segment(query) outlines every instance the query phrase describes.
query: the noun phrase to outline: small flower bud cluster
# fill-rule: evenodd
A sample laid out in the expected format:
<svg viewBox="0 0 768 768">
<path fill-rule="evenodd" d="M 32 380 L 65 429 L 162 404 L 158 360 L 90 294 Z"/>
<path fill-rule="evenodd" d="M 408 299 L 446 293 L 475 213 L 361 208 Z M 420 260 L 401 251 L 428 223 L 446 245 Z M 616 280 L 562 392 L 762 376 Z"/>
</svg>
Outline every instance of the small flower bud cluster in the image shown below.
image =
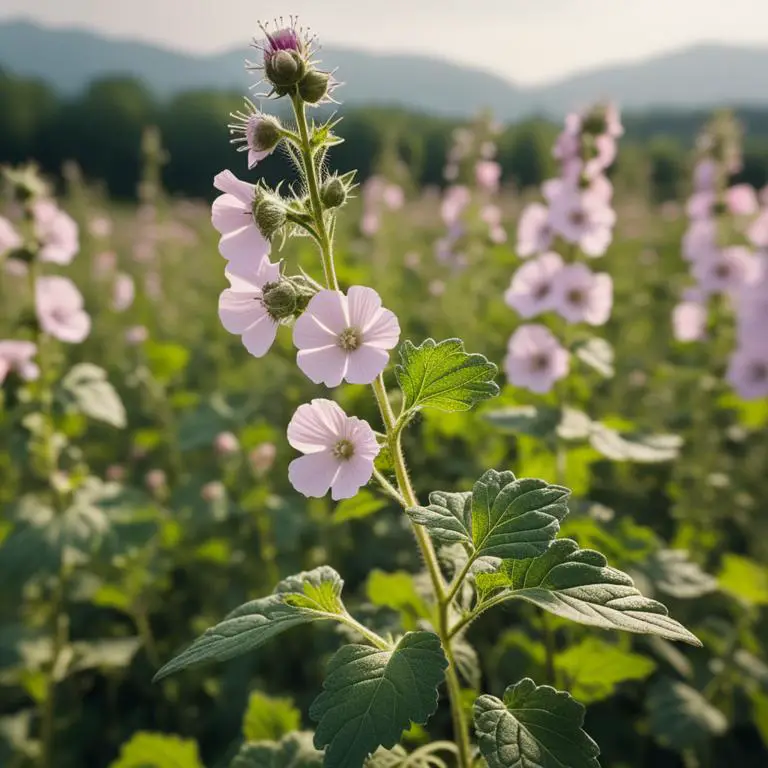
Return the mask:
<svg viewBox="0 0 768 768">
<path fill-rule="evenodd" d="M 757 192 L 748 184 L 731 184 L 729 179 L 741 169 L 741 132 L 738 124 L 730 113 L 721 113 L 714 118 L 702 133 L 697 142 L 698 156 L 694 170 L 693 193 L 686 206 L 689 224 L 682 243 L 683 258 L 690 263 L 693 282 L 673 312 L 673 332 L 678 341 L 700 341 L 706 337 L 714 304 L 726 305 L 736 315 L 736 344 L 730 358 L 726 378 L 740 396 L 750 400 L 768 396 L 768 347 L 765 330 L 768 325 L 768 204 L 761 212 Z"/>
<path fill-rule="evenodd" d="M 501 209 L 492 201 L 500 187 L 502 168 L 495 158 L 497 150 L 495 140 L 502 128 L 486 115 L 482 115 L 470 126 L 456 129 L 453 134 L 454 142 L 449 152 L 444 172 L 445 178 L 453 183 L 446 188 L 441 205 L 441 216 L 448 232 L 436 242 L 436 258 L 442 263 L 461 268 L 484 252 L 489 242 L 497 244 L 506 242 L 507 235 L 501 223 L 502 218 Z"/>
<path fill-rule="evenodd" d="M 569 115 L 552 151 L 560 163 L 560 177 L 545 181 L 541 189 L 547 204 L 533 202 L 523 210 L 518 224 L 517 254 L 524 259 L 532 257 L 517 269 L 505 294 L 505 302 L 526 320 L 548 312 L 555 312 L 569 324 L 583 323 L 599 327 L 609 320 L 613 302 L 613 283 L 609 273 L 592 271 L 582 257 L 596 258 L 604 255 L 611 241 L 616 217 L 611 204 L 613 188 L 605 173 L 616 157 L 618 137 L 624 132 L 614 105 L 599 105 L 583 113 Z M 543 324 L 527 324 L 519 327 L 510 339 L 505 367 L 510 382 L 537 392 L 548 392 L 555 382 L 569 374 L 570 353 Z"/>
</svg>

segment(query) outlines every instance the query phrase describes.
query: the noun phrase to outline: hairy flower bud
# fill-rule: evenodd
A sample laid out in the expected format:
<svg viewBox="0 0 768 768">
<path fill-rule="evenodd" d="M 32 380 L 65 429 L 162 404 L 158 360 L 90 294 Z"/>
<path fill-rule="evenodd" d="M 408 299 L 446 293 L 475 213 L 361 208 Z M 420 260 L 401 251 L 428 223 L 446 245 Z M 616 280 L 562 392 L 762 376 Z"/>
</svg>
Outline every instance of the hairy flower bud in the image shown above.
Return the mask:
<svg viewBox="0 0 768 768">
<path fill-rule="evenodd" d="M 249 148 L 258 152 L 270 152 L 276 147 L 282 137 L 282 132 L 280 121 L 276 118 L 270 115 L 261 115 L 256 119 L 251 120 L 250 129 L 248 139 Z"/>
<path fill-rule="evenodd" d="M 279 50 L 265 59 L 265 73 L 267 78 L 278 91 L 292 88 L 300 82 L 306 73 L 306 64 L 300 52 L 296 50 Z"/>
<path fill-rule="evenodd" d="M 253 218 L 260 232 L 267 240 L 271 240 L 276 233 L 280 231 L 285 224 L 287 219 L 285 208 L 281 203 L 265 193 L 259 194 L 257 191 L 253 206 Z"/>
<path fill-rule="evenodd" d="M 316 104 L 323 100 L 328 93 L 330 82 L 330 74 L 314 69 L 310 69 L 303 77 L 299 83 L 299 94 L 304 101 L 310 104 Z"/>
<path fill-rule="evenodd" d="M 347 192 L 344 182 L 339 178 L 335 176 L 326 181 L 321 190 L 321 198 L 323 205 L 327 208 L 336 208 L 340 207 L 346 202 L 347 196 Z"/>
<path fill-rule="evenodd" d="M 298 315 L 305 309 L 316 290 L 308 281 L 301 277 L 283 278 L 277 282 L 264 284 L 262 302 L 272 318 L 276 321 L 284 320 Z"/>
</svg>

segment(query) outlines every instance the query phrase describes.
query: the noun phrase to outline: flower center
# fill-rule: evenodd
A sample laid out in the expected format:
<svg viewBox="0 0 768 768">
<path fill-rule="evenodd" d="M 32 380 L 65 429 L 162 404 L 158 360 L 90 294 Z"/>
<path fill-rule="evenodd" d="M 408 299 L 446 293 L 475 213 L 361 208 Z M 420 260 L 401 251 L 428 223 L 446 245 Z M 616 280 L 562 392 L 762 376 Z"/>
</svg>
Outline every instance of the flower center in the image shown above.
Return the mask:
<svg viewBox="0 0 768 768">
<path fill-rule="evenodd" d="M 756 362 L 752 364 L 750 371 L 750 375 L 753 382 L 757 383 L 761 383 L 768 380 L 768 364 L 761 362 Z"/>
<path fill-rule="evenodd" d="M 569 217 L 572 224 L 576 226 L 582 226 L 586 221 L 586 217 L 584 212 L 580 210 L 575 210 L 571 212 Z"/>
<path fill-rule="evenodd" d="M 345 351 L 353 351 L 359 348 L 362 343 L 362 332 L 357 327 L 348 327 L 341 332 L 338 337 L 338 346 Z"/>
<path fill-rule="evenodd" d="M 538 300 L 542 300 L 550 293 L 551 287 L 548 283 L 540 283 L 536 288 L 534 292 L 534 298 Z"/>
<path fill-rule="evenodd" d="M 720 279 L 725 280 L 730 276 L 730 269 L 728 265 L 721 263 L 715 269 L 715 276 Z"/>
<path fill-rule="evenodd" d="M 579 289 L 572 289 L 567 292 L 566 297 L 569 303 L 579 306 L 583 305 L 585 302 L 585 294 L 583 290 Z"/>
<path fill-rule="evenodd" d="M 549 357 L 544 353 L 537 353 L 531 357 L 531 370 L 535 372 L 541 372 L 546 371 L 549 367 Z"/>
<path fill-rule="evenodd" d="M 346 439 L 342 439 L 337 442 L 332 450 L 334 456 L 337 458 L 346 460 L 350 458 L 354 455 L 355 449 L 354 444 L 350 441 Z"/>
</svg>

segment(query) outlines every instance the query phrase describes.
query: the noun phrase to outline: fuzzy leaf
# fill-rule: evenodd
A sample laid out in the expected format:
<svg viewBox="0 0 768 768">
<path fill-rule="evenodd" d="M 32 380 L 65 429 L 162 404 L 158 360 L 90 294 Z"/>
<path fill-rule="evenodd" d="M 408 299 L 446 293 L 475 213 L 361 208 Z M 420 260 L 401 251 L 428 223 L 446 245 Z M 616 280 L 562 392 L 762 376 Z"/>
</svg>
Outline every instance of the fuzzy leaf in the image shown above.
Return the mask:
<svg viewBox="0 0 768 768">
<path fill-rule="evenodd" d="M 682 445 L 682 440 L 679 436 L 671 434 L 641 435 L 623 434 L 612 428 L 600 423 L 593 423 L 590 438 L 590 443 L 592 447 L 605 457 L 613 461 L 628 461 L 638 463 L 656 463 L 674 460 L 678 456 Z"/>
<path fill-rule="evenodd" d="M 496 590 L 501 599 L 523 599 L 559 616 L 579 623 L 603 628 L 657 635 L 667 639 L 687 642 L 693 645 L 701 645 L 697 638 L 671 617 L 663 604 L 643 596 L 626 573 L 608 566 L 605 557 L 598 552 L 580 548 L 574 540 L 560 538 L 540 557 L 524 561 L 505 560 L 498 571 L 492 574 L 477 574 L 477 586 L 484 598 Z"/>
<path fill-rule="evenodd" d="M 443 679 L 447 663 L 437 635 L 429 632 L 406 633 L 392 652 L 361 645 L 347 645 L 340 649 L 329 662 L 324 689 L 311 706 L 310 716 L 319 723 L 315 736 L 315 745 L 319 748 L 327 746 L 325 768 L 359 768 L 365 759 L 379 747 L 392 748 L 411 723 L 425 724 L 437 707 L 438 687 Z"/>
<path fill-rule="evenodd" d="M 438 343 L 430 338 L 417 347 L 407 339 L 400 347 L 401 364 L 396 367 L 396 375 L 404 396 L 404 406 L 408 410 L 430 407 L 449 412 L 468 410 L 478 402 L 497 395 L 500 389 L 494 381 L 498 367 L 479 354 L 466 354 L 461 339 L 449 339 Z"/>
<path fill-rule="evenodd" d="M 323 761 L 323 754 L 313 747 L 313 733 L 300 731 L 287 734 L 279 741 L 262 741 L 243 744 L 230 764 L 230 768 L 321 768 Z"/>
<path fill-rule="evenodd" d="M 614 350 L 610 343 L 605 339 L 598 337 L 592 337 L 584 342 L 577 344 L 574 349 L 574 353 L 576 357 L 605 378 L 611 378 L 615 375 L 614 365 Z"/>
<path fill-rule="evenodd" d="M 161 733 L 137 732 L 129 741 L 122 745 L 119 758 L 110 764 L 110 768 L 203 768 L 203 764 L 200 759 L 197 744 L 192 740 L 186 740 L 177 736 Z"/>
<path fill-rule="evenodd" d="M 294 705 L 292 700 L 287 698 L 273 698 L 259 691 L 253 691 L 250 696 L 243 721 L 243 734 L 246 740 L 251 742 L 264 741 L 275 741 L 300 727 L 301 715 Z"/>
<path fill-rule="evenodd" d="M 107 374 L 101 367 L 88 363 L 81 363 L 74 366 L 67 374 L 61 382 L 64 399 L 84 415 L 118 428 L 124 428 L 127 422 L 126 411 L 118 394 L 107 378 Z"/>
<path fill-rule="evenodd" d="M 305 623 L 333 618 L 343 610 L 340 596 L 343 584 L 339 575 L 330 567 L 322 566 L 308 572 L 304 572 L 281 581 L 271 595 L 245 603 L 233 611 L 221 622 L 210 628 L 184 651 L 169 662 L 156 673 L 154 680 L 158 680 L 187 667 L 210 661 L 225 661 L 253 650 L 289 628 Z"/>
<path fill-rule="evenodd" d="M 599 747 L 582 728 L 585 708 L 567 693 L 558 691 L 549 686 L 538 686 L 528 677 L 518 683 L 506 688 L 503 701 L 487 694 L 478 698 L 473 707 L 474 721 L 480 750 L 490 768 L 599 768 Z"/>
<path fill-rule="evenodd" d="M 447 492 L 436 491 L 429 494 L 430 505 L 426 507 L 413 507 L 406 510 L 413 522 L 426 527 L 433 538 L 448 542 L 457 542 L 467 545 L 472 545 L 471 518 L 472 492 L 451 493 Z"/>
<path fill-rule="evenodd" d="M 521 434 L 539 438 L 546 438 L 554 433 L 560 420 L 561 414 L 559 409 L 547 406 L 520 405 L 522 406 L 511 406 L 483 413 L 483 418 L 504 433 Z"/>
<path fill-rule="evenodd" d="M 687 599 L 699 597 L 714 591 L 717 587 L 717 580 L 712 576 L 706 573 L 694 562 L 689 559 L 688 553 L 684 550 L 663 549 L 653 553 L 641 567 L 642 571 L 649 577 L 657 589 L 678 599 Z"/>
</svg>

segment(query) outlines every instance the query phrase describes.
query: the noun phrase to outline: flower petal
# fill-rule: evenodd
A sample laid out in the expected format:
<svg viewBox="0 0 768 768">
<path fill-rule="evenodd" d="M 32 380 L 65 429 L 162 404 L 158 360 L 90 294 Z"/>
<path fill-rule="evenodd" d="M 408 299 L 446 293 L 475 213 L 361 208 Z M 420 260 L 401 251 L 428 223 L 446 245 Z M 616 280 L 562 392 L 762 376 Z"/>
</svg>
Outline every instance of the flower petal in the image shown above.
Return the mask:
<svg viewBox="0 0 768 768">
<path fill-rule="evenodd" d="M 255 186 L 238 179 L 230 170 L 224 170 L 215 176 L 213 185 L 216 189 L 234 196 L 248 207 L 250 207 L 254 198 L 254 194 Z"/>
<path fill-rule="evenodd" d="M 397 317 L 394 313 L 386 309 L 381 309 L 373 321 L 369 323 L 368 327 L 363 329 L 363 340 L 365 345 L 379 348 L 385 350 L 389 350 L 396 346 L 399 340 L 401 331 Z"/>
<path fill-rule="evenodd" d="M 347 367 L 345 379 L 351 384 L 371 384 L 386 366 L 389 359 L 388 351 L 365 344 L 348 354 Z"/>
<path fill-rule="evenodd" d="M 288 469 L 289 480 L 295 489 L 307 497 L 319 498 L 325 496 L 331 486 L 335 482 L 340 470 L 340 460 L 334 457 L 330 449 L 319 453 L 315 453 L 297 458 L 290 463 Z"/>
<path fill-rule="evenodd" d="M 317 293 L 310 301 L 305 312 L 315 317 L 317 321 L 337 336 L 350 325 L 347 312 L 347 299 L 341 292 L 325 289 Z"/>
<path fill-rule="evenodd" d="M 293 330 L 293 343 L 299 350 L 323 348 L 336 345 L 338 340 L 338 335 L 327 328 L 323 325 L 311 314 L 304 312 L 295 322 Z"/>
<path fill-rule="evenodd" d="M 287 438 L 290 445 L 294 448 L 304 453 L 316 453 L 332 447 L 341 437 L 345 436 L 345 430 L 348 418 L 339 405 L 333 401 L 319 398 L 313 400 L 308 404 L 303 404 L 296 410 L 287 428 Z"/>
<path fill-rule="evenodd" d="M 297 363 L 299 367 L 311 381 L 316 384 L 322 383 L 329 387 L 335 387 L 339 385 L 347 372 L 348 354 L 338 346 L 334 345 L 325 347 L 299 351 L 297 355 Z"/>
<path fill-rule="evenodd" d="M 361 486 L 367 484 L 373 474 L 373 461 L 358 455 L 356 455 L 341 463 L 339 470 L 331 485 L 333 501 L 350 498 L 356 495 Z"/>
<path fill-rule="evenodd" d="M 242 341 L 247 351 L 255 357 L 262 357 L 270 348 L 274 342 L 277 333 L 278 325 L 266 312 L 261 316 L 255 322 L 242 333 Z"/>
<path fill-rule="evenodd" d="M 374 289 L 363 286 L 351 286 L 347 292 L 349 312 L 349 324 L 364 331 L 375 319 L 378 311 L 381 307 L 382 303 L 379 295 Z"/>
</svg>

